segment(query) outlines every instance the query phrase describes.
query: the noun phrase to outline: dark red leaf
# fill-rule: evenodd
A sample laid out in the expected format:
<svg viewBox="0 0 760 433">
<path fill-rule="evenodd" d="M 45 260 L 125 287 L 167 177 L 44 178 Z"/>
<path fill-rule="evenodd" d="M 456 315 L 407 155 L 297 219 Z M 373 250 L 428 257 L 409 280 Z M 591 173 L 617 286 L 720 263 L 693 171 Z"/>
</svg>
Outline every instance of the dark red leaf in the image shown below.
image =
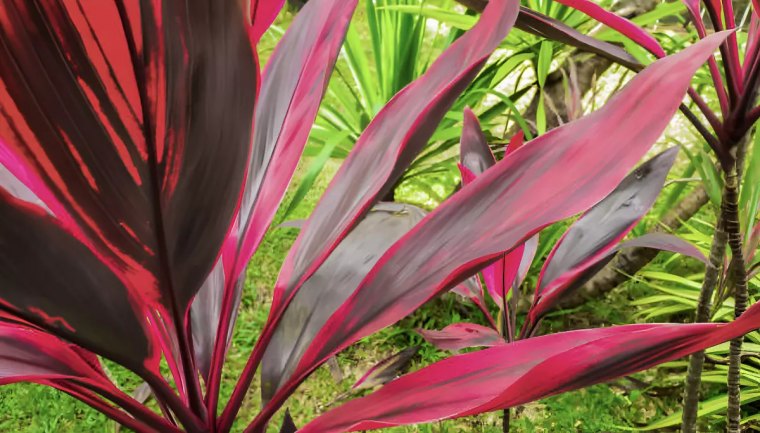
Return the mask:
<svg viewBox="0 0 760 433">
<path fill-rule="evenodd" d="M 142 300 L 134 295 L 99 257 L 60 226 L 58 222 L 41 208 L 22 201 L 0 189 L 0 308 L 40 327 L 96 352 L 111 358 L 137 371 L 145 371 L 143 363 L 150 359 L 153 368 L 157 367 L 158 355 L 146 336 L 148 332 L 147 325 L 136 313 L 145 307 Z"/>
<path fill-rule="evenodd" d="M 413 346 L 392 355 L 380 361 L 366 372 L 351 388 L 355 390 L 370 389 L 387 383 L 395 379 L 407 370 L 413 358 L 419 351 L 419 346 Z"/>
<path fill-rule="evenodd" d="M 302 428 L 300 433 L 334 433 L 367 430 L 460 417 L 524 404 L 538 399 L 628 375 L 732 339 L 760 327 L 760 304 L 754 306 L 741 318 L 730 324 L 695 324 L 689 325 L 667 324 L 630 325 L 565 332 L 523 340 L 510 344 L 452 357 L 395 380 L 369 396 L 350 401 L 324 414 Z"/>
<path fill-rule="evenodd" d="M 497 330 L 472 323 L 454 323 L 439 331 L 419 329 L 417 331 L 426 341 L 441 350 L 447 350 L 455 352 L 465 348 L 478 347 L 488 347 L 501 345 L 507 343 Z"/>
<path fill-rule="evenodd" d="M 462 131 L 462 136 L 460 142 L 460 163 L 476 176 L 481 174 L 496 163 L 496 160 L 481 129 L 480 124 L 476 116 L 469 108 L 465 108 L 464 113 L 464 121 Z"/>
<path fill-rule="evenodd" d="M 496 259 L 547 225 L 585 210 L 611 192 L 662 133 L 680 104 L 694 72 L 726 37 L 726 32 L 708 37 L 678 54 L 658 61 L 637 75 L 625 88 L 598 111 L 547 133 L 528 143 L 479 177 L 436 209 L 385 253 L 354 293 L 327 322 L 303 357 L 297 377 L 302 377 L 330 356 L 353 342 L 406 316 L 428 300 L 454 286 L 460 281 Z"/>
<path fill-rule="evenodd" d="M 50 334 L 23 326 L 0 322 L 0 385 L 22 381 L 43 382 L 48 380 L 75 379 L 95 384 L 102 384 L 107 383 L 104 377 L 68 345 Z"/>
<path fill-rule="evenodd" d="M 432 64 L 424 75 L 400 91 L 376 116 L 361 136 L 301 231 L 283 266 L 275 288 L 274 315 L 287 304 L 288 300 L 304 280 L 310 276 L 341 240 L 371 207 L 396 181 L 431 137 L 440 121 L 459 95 L 477 74 L 491 53 L 500 43 L 512 27 L 517 14 L 517 4 L 510 1 L 493 1 L 489 10 L 472 29 L 459 38 Z"/>
<path fill-rule="evenodd" d="M 641 165 L 630 174 L 606 197 L 578 219 L 565 233 L 553 249 L 543 266 L 538 282 L 533 306 L 529 314 L 529 320 L 533 325 L 543 315 L 555 306 L 571 284 L 590 267 L 608 255 L 620 240 L 626 236 L 649 210 L 659 194 L 677 155 L 678 148 L 671 148 Z"/>
<path fill-rule="evenodd" d="M 627 19 L 605 9 L 600 5 L 589 0 L 557 0 L 558 2 L 581 12 L 601 23 L 619 32 L 630 39 L 654 54 L 658 57 L 664 57 L 666 54 L 656 39 L 647 33 L 646 31 Z"/>
<path fill-rule="evenodd" d="M 616 45 L 601 41 L 584 34 L 562 22 L 522 6 L 515 26 L 519 29 L 547 39 L 554 40 L 609 59 L 617 63 L 635 70 L 641 69 L 642 65 L 626 51 Z"/>
<path fill-rule="evenodd" d="M 235 281 L 243 270 L 262 239 L 271 222 L 300 159 L 310 130 L 326 88 L 356 4 L 357 0 L 325 0 L 308 2 L 295 18 L 278 44 L 263 73 L 261 91 L 257 104 L 252 153 L 236 231 L 231 234 L 239 249 L 237 257 L 233 257 L 234 269 L 229 271 L 228 281 Z M 263 2 L 258 3 L 283 3 L 278 0 Z"/>
<path fill-rule="evenodd" d="M 116 293 L 110 303 L 137 307 L 142 321 L 150 315 L 155 326 L 172 328 L 172 323 L 157 323 L 183 317 L 191 300 L 216 261 L 239 198 L 250 141 L 255 91 L 255 66 L 245 18 L 237 0 L 225 0 L 215 7 L 175 0 L 142 3 L 84 2 L 72 0 L 36 3 L 14 0 L 3 3 L 0 21 L 0 162 L 44 202 L 62 224 L 115 273 L 116 286 L 98 285 L 96 298 Z M 99 336 L 111 346 L 121 344 L 120 339 Z M 91 284 L 83 285 L 78 298 L 86 297 Z M 30 251 L 26 261 L 38 255 Z"/>
<path fill-rule="evenodd" d="M 393 203 L 379 203 L 352 231 L 333 252 L 316 273 L 312 275 L 294 297 L 278 324 L 262 360 L 262 392 L 264 400 L 268 400 L 292 373 L 308 345 L 325 322 L 353 292 L 362 279 L 387 249 L 424 217 L 425 212 L 415 206 Z"/>
<path fill-rule="evenodd" d="M 254 42 L 258 42 L 261 37 L 275 20 L 286 0 L 251 0 L 250 4 L 251 14 L 251 37 Z"/>
</svg>

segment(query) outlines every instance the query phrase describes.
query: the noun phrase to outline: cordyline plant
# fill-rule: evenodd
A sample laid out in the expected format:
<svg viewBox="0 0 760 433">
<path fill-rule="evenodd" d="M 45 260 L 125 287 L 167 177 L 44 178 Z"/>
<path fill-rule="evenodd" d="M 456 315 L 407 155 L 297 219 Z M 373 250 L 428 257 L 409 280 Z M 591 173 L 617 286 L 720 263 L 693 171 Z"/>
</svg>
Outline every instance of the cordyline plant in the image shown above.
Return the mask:
<svg viewBox="0 0 760 433">
<path fill-rule="evenodd" d="M 720 111 L 715 113 L 696 91 L 689 89 L 688 93 L 706 120 L 712 132 L 684 105 L 681 109 L 715 153 L 724 177 L 721 207 L 698 303 L 695 322 L 709 322 L 713 292 L 719 280 L 727 244 L 731 253 L 729 272 L 733 286 L 730 290 L 734 297 L 735 317 L 739 317 L 747 308 L 748 298 L 747 289 L 748 271 L 739 212 L 739 179 L 745 163 L 744 158 L 751 132 L 760 117 L 760 107 L 756 106 L 760 82 L 760 5 L 756 0 L 747 5 L 751 10 L 743 56 L 740 50 L 737 35 L 738 28 L 733 4 L 731 0 L 714 1 L 683 0 L 699 39 L 706 39 L 710 31 L 718 32 L 729 31 L 729 35 L 720 45 L 720 62 L 712 56 L 708 59 L 709 74 L 715 89 Z M 608 11 L 589 0 L 558 0 L 563 4 L 578 10 L 621 33 L 656 57 L 661 58 L 667 55 L 656 39 L 633 23 Z M 727 382 L 728 388 L 728 433 L 740 432 L 741 414 L 740 377 L 742 337 L 731 341 Z M 704 352 L 697 352 L 690 360 L 684 393 L 684 406 L 682 432 L 695 433 L 701 376 L 705 357 Z M 631 64 L 629 59 L 606 50 L 599 53 L 634 70 L 640 69 L 641 65 Z M 488 0 L 459 0 L 463 4 L 480 11 Z M 746 227 L 747 241 L 751 242 L 751 227 Z M 711 29 L 706 25 L 703 15 L 707 16 Z"/>
<path fill-rule="evenodd" d="M 424 75 L 397 94 L 369 125 L 304 225 L 281 269 L 268 319 L 228 402 L 218 401 L 226 351 L 242 289 L 241 274 L 268 227 L 297 164 L 357 0 L 311 0 L 298 15 L 259 76 L 255 45 L 280 8 L 281 1 L 261 2 L 181 0 L 143 1 L 9 0 L 0 9 L 0 226 L 0 383 L 27 381 L 49 385 L 72 395 L 136 432 L 229 432 L 262 359 L 264 405 L 244 431 L 261 433 L 294 391 L 322 363 L 357 340 L 395 322 L 509 252 L 549 224 L 587 210 L 612 191 L 661 134 L 688 89 L 690 78 L 727 36 L 719 33 L 648 67 L 602 109 L 529 142 L 477 178 L 392 243 L 369 269 L 351 277 L 320 280 L 320 272 L 432 135 L 438 122 L 515 23 L 520 9 L 517 1 L 493 0 L 477 25 L 452 44 Z M 753 307 L 731 324 L 650 324 L 583 330 L 538 337 L 450 358 L 399 378 L 375 392 L 332 409 L 300 428 L 300 432 L 325 433 L 363 430 L 456 417 L 500 409 L 629 374 L 739 336 L 760 327 L 760 306 Z M 101 357 L 119 363 L 145 380 L 156 397 L 161 413 L 154 412 L 113 385 L 100 364 Z"/>
<path fill-rule="evenodd" d="M 453 290 L 469 299 L 482 311 L 491 327 L 487 327 L 472 323 L 454 323 L 439 331 L 419 330 L 424 339 L 440 349 L 455 351 L 470 347 L 497 346 L 534 336 L 543 317 L 554 308 L 562 298 L 582 285 L 614 257 L 618 250 L 628 247 L 644 247 L 674 251 L 706 262 L 706 258 L 697 248 L 675 236 L 662 233 L 650 234 L 619 244 L 651 207 L 663 186 L 668 172 L 675 160 L 677 149 L 671 148 L 653 158 L 633 171 L 606 197 L 586 212 L 570 227 L 556 244 L 545 261 L 539 277 L 533 302 L 521 329 L 517 331 L 516 305 L 520 294 L 520 288 L 535 257 L 538 244 L 537 234 L 508 252 L 495 262 L 482 270 L 483 284 L 477 280 L 468 280 Z M 465 109 L 461 145 L 460 169 L 464 185 L 468 184 L 497 162 L 473 112 Z M 517 134 L 504 151 L 505 158 L 510 158 L 514 151 L 522 146 L 523 135 Z M 489 310 L 485 292 L 499 308 L 499 316 L 495 319 Z M 509 432 L 509 412 L 505 411 L 503 419 L 503 432 Z"/>
</svg>

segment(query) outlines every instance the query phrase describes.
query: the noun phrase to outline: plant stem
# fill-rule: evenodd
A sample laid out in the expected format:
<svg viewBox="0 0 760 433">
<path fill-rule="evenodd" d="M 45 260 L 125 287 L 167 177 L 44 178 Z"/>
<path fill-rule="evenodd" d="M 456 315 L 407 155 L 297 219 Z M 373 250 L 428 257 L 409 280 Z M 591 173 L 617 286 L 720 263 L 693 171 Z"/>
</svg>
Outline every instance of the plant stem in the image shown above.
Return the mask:
<svg viewBox="0 0 760 433">
<path fill-rule="evenodd" d="M 715 231 L 713 236 L 709 259 L 700 293 L 696 312 L 695 323 L 710 321 L 711 301 L 713 292 L 717 282 L 724 258 L 727 240 L 727 236 L 722 223 L 723 215 L 719 213 Z M 688 368 L 683 397 L 682 433 L 695 433 L 698 409 L 699 395 L 699 390 L 701 383 L 701 377 L 705 356 L 704 350 L 691 355 Z M 725 202 L 725 190 L 723 199 Z"/>
<path fill-rule="evenodd" d="M 509 433 L 510 429 L 510 409 L 505 409 L 503 410 L 502 423 L 502 429 L 503 433 Z"/>
<path fill-rule="evenodd" d="M 747 309 L 747 281 L 746 270 L 743 255 L 743 244 L 738 213 L 738 178 L 735 166 L 730 172 L 726 174 L 725 185 L 726 195 L 722 212 L 725 217 L 725 227 L 728 237 L 728 241 L 732 254 L 732 266 L 734 270 L 734 293 L 735 307 L 734 314 L 736 319 Z M 740 393 L 741 365 L 741 350 L 744 336 L 731 340 L 729 356 L 728 387 L 728 433 L 740 433 L 741 410 Z"/>
<path fill-rule="evenodd" d="M 512 332 L 513 327 L 511 323 L 511 316 L 508 310 L 506 296 L 507 298 L 507 292 L 505 282 L 502 282 L 504 289 L 501 294 L 502 298 L 501 312 L 502 320 L 501 333 L 503 338 L 508 342 L 512 342 L 514 336 Z M 508 408 L 503 410 L 502 417 L 502 433 L 509 433 L 510 429 L 510 409 Z M 519 288 L 513 290 L 513 295 Z"/>
</svg>

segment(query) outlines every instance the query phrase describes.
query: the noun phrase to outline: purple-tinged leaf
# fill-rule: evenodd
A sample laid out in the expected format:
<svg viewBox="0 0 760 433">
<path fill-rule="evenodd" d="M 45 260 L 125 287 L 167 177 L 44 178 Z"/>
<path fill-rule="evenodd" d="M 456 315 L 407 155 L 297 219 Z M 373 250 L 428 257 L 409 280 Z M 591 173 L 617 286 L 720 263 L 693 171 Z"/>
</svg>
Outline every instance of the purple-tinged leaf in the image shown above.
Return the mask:
<svg viewBox="0 0 760 433">
<path fill-rule="evenodd" d="M 283 266 L 275 288 L 273 317 L 285 306 L 294 292 L 317 268 L 371 207 L 396 181 L 431 137 L 440 121 L 459 95 L 477 74 L 493 50 L 497 48 L 512 27 L 518 11 L 518 4 L 509 0 L 499 0 L 491 3 L 489 11 L 482 15 L 478 23 L 446 49 L 421 77 L 400 91 L 376 116 L 361 136 L 301 231 Z"/>
<path fill-rule="evenodd" d="M 692 75 L 725 38 L 726 32 L 711 36 L 677 54 L 655 62 L 631 80 L 626 87 L 598 111 L 549 132 L 526 144 L 443 203 L 385 253 L 353 294 L 329 319 L 304 355 L 296 376 L 300 380 L 329 357 L 357 340 L 401 319 L 429 300 L 490 263 L 547 225 L 585 210 L 610 193 L 658 138 L 677 109 L 688 87 Z"/>
<path fill-rule="evenodd" d="M 459 165 L 463 186 L 471 183 L 476 177 L 495 164 L 496 160 L 488 145 L 486 138 L 481 129 L 478 119 L 470 109 L 466 108 L 464 112 L 464 120 L 460 148 L 460 161 Z M 490 295 L 499 306 L 503 308 L 503 300 L 516 281 L 519 267 L 526 247 L 522 244 L 516 247 L 494 263 L 482 270 L 484 283 Z M 522 131 L 513 137 L 505 151 L 505 158 L 523 144 Z"/>
<path fill-rule="evenodd" d="M 414 346 L 396 353 L 380 361 L 367 371 L 351 388 L 354 390 L 371 389 L 385 384 L 395 379 L 407 370 L 413 358 L 419 351 L 419 346 Z"/>
<path fill-rule="evenodd" d="M 573 331 L 547 335 L 449 358 L 395 380 L 372 394 L 346 403 L 318 417 L 301 429 L 300 433 L 337 433 L 368 430 L 461 417 L 515 406 L 634 373 L 715 345 L 760 328 L 760 304 L 756 304 L 735 322 L 727 324 L 657 324 L 631 325 Z"/>
<path fill-rule="evenodd" d="M 480 306 L 485 306 L 485 302 L 483 290 L 478 275 L 476 275 L 471 278 L 466 279 L 452 289 L 452 291 L 458 295 L 471 300 L 471 301 Z"/>
<path fill-rule="evenodd" d="M 522 6 L 515 26 L 519 29 L 538 36 L 563 43 L 588 52 L 594 53 L 634 70 L 638 70 L 643 67 L 636 59 L 623 49 L 616 45 L 601 41 L 584 34 L 562 22 Z"/>
<path fill-rule="evenodd" d="M 466 168 L 476 176 L 481 174 L 496 163 L 496 160 L 481 129 L 480 122 L 469 107 L 464 109 L 464 119 L 460 144 L 460 164 Z"/>
<path fill-rule="evenodd" d="M 243 11 L 238 0 L 225 0 L 215 9 L 176 0 L 157 2 L 82 2 L 74 0 L 36 3 L 16 0 L 5 2 L 0 14 L 0 136 L 0 161 L 41 199 L 70 232 L 86 243 L 120 280 L 117 288 L 97 287 L 99 293 L 119 292 L 125 286 L 133 298 L 131 304 L 156 327 L 177 325 L 159 321 L 182 320 L 193 296 L 215 263 L 238 202 L 249 147 L 255 90 L 255 66 Z M 124 301 L 117 295 L 111 304 Z"/>
<path fill-rule="evenodd" d="M 22 381 L 41 382 L 60 379 L 75 379 L 94 384 L 104 384 L 108 381 L 101 374 L 100 370 L 94 368 L 86 361 L 70 346 L 59 339 L 47 333 L 24 326 L 0 322 L 0 385 L 8 384 Z"/>
<path fill-rule="evenodd" d="M 218 332 L 222 310 L 222 304 L 226 281 L 222 259 L 220 259 L 206 280 L 193 301 L 191 308 L 191 324 L 196 366 L 205 380 L 209 380 L 213 351 Z M 230 321 L 228 328 L 227 346 L 229 343 L 242 298 L 243 280 L 235 282 L 234 293 L 235 297 L 232 305 Z"/>
<path fill-rule="evenodd" d="M 262 360 L 262 395 L 265 401 L 288 379 L 311 341 L 325 322 L 350 295 L 386 250 L 424 217 L 425 211 L 411 205 L 392 203 L 379 203 L 348 235 L 296 294 L 278 323 Z"/>
<path fill-rule="evenodd" d="M 23 201 L 36 205 L 52 214 L 50 210 L 40 198 L 28 187 L 5 167 L 1 162 L 0 164 L 0 188 L 4 189 L 11 195 Z"/>
<path fill-rule="evenodd" d="M 676 158 L 678 149 L 671 148 L 641 165 L 630 174 L 606 197 L 573 223 L 554 247 L 543 266 L 538 282 L 533 306 L 529 314 L 529 323 L 534 324 L 543 315 L 555 306 L 571 284 L 590 267 L 608 255 L 618 242 L 628 234 L 652 206 L 663 186 L 668 173 Z"/>
<path fill-rule="evenodd" d="M 286 410 L 280 429 L 280 433 L 297 433 L 298 429 L 289 411 L 290 410 Z"/>
<path fill-rule="evenodd" d="M 153 367 L 157 367 L 158 356 L 153 345 L 149 343 L 147 326 L 138 315 L 141 300 L 136 297 L 98 256 L 76 239 L 42 208 L 20 200 L 0 188 L 0 309 L 86 348 L 115 360 L 136 371 L 146 371 L 143 363 L 150 359 Z"/>
<path fill-rule="evenodd" d="M 418 329 L 417 332 L 429 343 L 439 349 L 456 352 L 466 348 L 479 347 L 489 347 L 507 344 L 503 337 L 495 329 L 471 323 L 454 323 L 441 330 L 430 330 Z"/>
<path fill-rule="evenodd" d="M 629 20 L 605 9 L 596 3 L 589 0 L 556 0 L 561 4 L 577 10 L 585 14 L 595 20 L 619 32 L 657 56 L 659 58 L 667 55 L 655 38 L 650 35 L 644 30 Z"/>
<path fill-rule="evenodd" d="M 649 233 L 639 237 L 626 241 L 616 247 L 615 252 L 627 248 L 650 248 L 665 251 L 669 251 L 693 258 L 707 264 L 709 260 L 696 246 L 674 235 L 666 233 Z"/>
<path fill-rule="evenodd" d="M 278 44 L 263 73 L 261 90 L 257 104 L 252 153 L 238 219 L 238 232 L 230 235 L 238 237 L 239 249 L 227 282 L 237 280 L 264 236 L 282 199 L 302 154 L 310 130 L 326 88 L 356 4 L 357 0 L 312 0 L 304 6 Z"/>
</svg>

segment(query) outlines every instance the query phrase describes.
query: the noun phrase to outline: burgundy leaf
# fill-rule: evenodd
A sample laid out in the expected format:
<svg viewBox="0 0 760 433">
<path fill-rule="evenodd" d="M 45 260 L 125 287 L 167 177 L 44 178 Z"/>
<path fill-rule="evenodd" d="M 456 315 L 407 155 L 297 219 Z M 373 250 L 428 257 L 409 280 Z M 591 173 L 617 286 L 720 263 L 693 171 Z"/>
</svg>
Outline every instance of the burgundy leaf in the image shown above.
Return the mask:
<svg viewBox="0 0 760 433">
<path fill-rule="evenodd" d="M 150 359 L 151 367 L 157 367 L 158 355 L 148 339 L 148 327 L 136 314 L 143 307 L 141 299 L 135 297 L 103 261 L 62 227 L 54 218 L 41 208 L 18 199 L 0 188 L 0 308 L 22 319 L 98 353 L 111 358 L 136 371 L 145 371 L 143 363 Z"/>
<path fill-rule="evenodd" d="M 465 108 L 464 113 L 464 120 L 460 145 L 460 164 L 476 176 L 481 174 L 497 162 L 487 142 L 477 118 L 470 108 Z"/>
<path fill-rule="evenodd" d="M 104 384 L 108 381 L 71 347 L 52 335 L 23 326 L 0 322 L 0 385 L 23 381 L 42 382 L 59 379 L 75 379 L 93 384 Z"/>
<path fill-rule="evenodd" d="M 280 433 L 297 433 L 298 429 L 293 420 L 290 414 L 289 410 L 286 410 L 280 429 Z"/>
<path fill-rule="evenodd" d="M 625 88 L 597 112 L 553 130 L 528 143 L 479 177 L 436 209 L 385 253 L 349 299 L 332 315 L 304 355 L 296 377 L 302 378 L 331 355 L 361 338 L 404 317 L 433 297 L 449 289 L 547 225 L 587 209 L 610 192 L 658 138 L 679 106 L 694 72 L 726 37 L 726 32 L 711 36 L 677 54 L 656 62 L 637 75 Z"/>
<path fill-rule="evenodd" d="M 479 175 L 496 163 L 495 159 L 488 145 L 477 118 L 470 109 L 466 108 L 464 112 L 464 120 L 460 148 L 460 162 L 459 166 L 462 177 L 463 186 L 469 184 Z M 503 299 L 512 287 L 518 273 L 518 269 L 523 257 L 525 247 L 522 243 L 482 271 L 484 281 L 489 293 L 499 306 L 503 308 Z M 505 153 L 505 157 L 522 145 L 522 133 L 518 133 L 511 141 Z"/>
<path fill-rule="evenodd" d="M 194 299 L 191 308 L 191 324 L 196 366 L 205 379 L 209 380 L 213 351 L 219 327 L 221 314 L 223 297 L 225 290 L 225 276 L 221 258 Z M 242 298 L 243 280 L 236 282 L 233 292 L 235 296 L 233 300 L 227 338 L 227 346 L 230 340 Z"/>
<path fill-rule="evenodd" d="M 140 335 L 142 325 L 131 319 L 119 325 L 112 323 L 128 314 L 123 311 L 108 318 L 109 310 L 135 308 L 140 322 L 149 321 L 163 337 L 183 318 L 190 302 L 215 263 L 238 202 L 250 140 L 255 90 L 255 66 L 245 18 L 237 0 L 225 0 L 215 7 L 175 0 L 140 3 L 62 1 L 37 3 L 17 0 L 6 2 L 0 13 L 0 162 L 46 204 L 67 231 L 88 247 L 76 268 L 96 268 L 73 281 L 104 273 L 107 265 L 114 284 L 70 284 L 66 291 L 79 301 L 91 296 L 89 316 L 101 314 L 101 327 L 127 328 Z M 97 340 L 112 346 L 104 352 L 129 352 L 130 341 L 145 338 L 132 336 L 125 342 L 99 331 Z M 34 297 L 49 289 L 26 286 Z M 147 351 L 144 347 L 129 355 L 132 368 L 136 355 Z M 59 250 L 72 240 L 57 240 Z M 98 303 L 111 304 L 96 314 Z M 27 259 L 40 253 L 29 252 Z"/>
<path fill-rule="evenodd" d="M 353 292 L 362 279 L 387 249 L 424 217 L 425 212 L 413 206 L 395 203 L 379 203 L 350 233 L 295 295 L 278 324 L 262 360 L 262 393 L 264 400 L 270 399 L 274 393 L 290 376 L 311 341 L 325 322 Z"/>
<path fill-rule="evenodd" d="M 618 242 L 628 234 L 652 206 L 663 186 L 668 173 L 676 158 L 678 149 L 671 148 L 643 164 L 626 177 L 611 193 L 572 224 L 555 246 L 543 266 L 538 282 L 533 306 L 529 314 L 529 320 L 533 325 L 543 315 L 555 306 L 572 282 L 593 265 L 608 255 Z"/>
<path fill-rule="evenodd" d="M 538 36 L 563 43 L 585 51 L 597 54 L 629 68 L 636 70 L 641 69 L 642 65 L 632 56 L 619 46 L 598 40 L 590 36 L 583 34 L 562 22 L 522 6 L 515 26 L 519 29 Z"/>
<path fill-rule="evenodd" d="M 370 389 L 387 383 L 395 379 L 401 374 L 407 370 L 413 358 L 419 352 L 419 346 L 413 346 L 392 355 L 380 361 L 366 372 L 351 388 L 355 390 Z"/>
<path fill-rule="evenodd" d="M 507 344 L 497 330 L 472 323 L 454 323 L 439 331 L 419 329 L 417 331 L 426 341 L 439 349 L 451 351 L 455 352 L 466 348 L 477 347 L 489 347 Z"/>
<path fill-rule="evenodd" d="M 330 252 L 372 206 L 396 181 L 431 137 L 440 121 L 459 95 L 477 74 L 492 51 L 496 49 L 511 28 L 517 14 L 517 2 L 500 0 L 492 3 L 476 25 L 453 43 L 429 68 L 424 75 L 400 91 L 376 116 L 361 136 L 301 231 L 282 268 L 275 290 L 273 316 L 284 307 L 296 289 L 326 258 Z"/>
<path fill-rule="evenodd" d="M 666 233 L 649 233 L 639 237 L 626 241 L 616 247 L 616 251 L 625 248 L 640 248 L 638 247 L 650 248 L 664 251 L 668 251 L 691 257 L 700 261 L 706 265 L 709 259 L 694 245 L 674 235 Z"/>
<path fill-rule="evenodd" d="M 632 325 L 564 332 L 523 340 L 510 344 L 452 357 L 395 380 L 374 393 L 348 402 L 324 414 L 302 428 L 300 433 L 334 433 L 367 430 L 460 417 L 520 405 L 542 398 L 628 375 L 715 345 L 760 328 L 760 304 L 756 304 L 738 320 L 728 324 L 658 324 Z"/>
<path fill-rule="evenodd" d="M 357 0 L 315 0 L 308 2 L 296 17 L 278 44 L 263 73 L 261 91 L 257 104 L 252 153 L 238 220 L 238 232 L 230 234 L 239 244 L 238 256 L 233 259 L 235 268 L 229 271 L 228 283 L 237 279 L 261 241 L 280 203 L 302 154 L 310 130 L 326 88 Z M 267 2 L 260 0 L 256 3 L 283 3 L 279 0 Z"/>
<path fill-rule="evenodd" d="M 666 54 L 655 38 L 648 34 L 646 31 L 627 19 L 607 10 L 590 0 L 558 0 L 558 2 L 583 13 L 601 23 L 619 32 L 654 54 L 658 57 L 664 57 Z"/>
</svg>

